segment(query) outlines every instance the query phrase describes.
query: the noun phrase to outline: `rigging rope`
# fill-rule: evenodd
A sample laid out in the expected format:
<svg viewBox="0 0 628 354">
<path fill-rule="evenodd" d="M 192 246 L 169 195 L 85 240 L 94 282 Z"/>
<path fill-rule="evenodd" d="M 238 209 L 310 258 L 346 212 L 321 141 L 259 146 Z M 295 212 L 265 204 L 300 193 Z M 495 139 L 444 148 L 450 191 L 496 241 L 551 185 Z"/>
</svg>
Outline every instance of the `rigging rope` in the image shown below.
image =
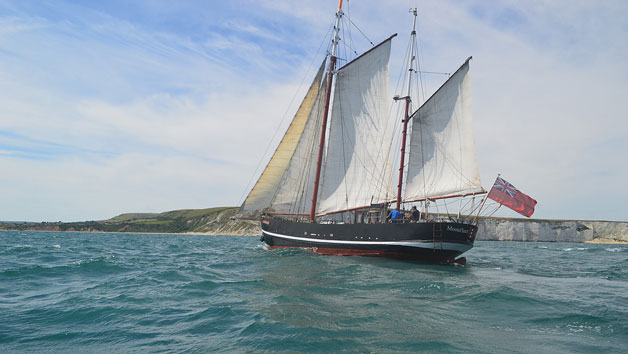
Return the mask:
<svg viewBox="0 0 628 354">
<path fill-rule="evenodd" d="M 376 46 L 375 45 L 366 35 L 349 17 L 347 17 L 347 20 L 359 31 L 372 46 Z"/>
<path fill-rule="evenodd" d="M 268 152 L 276 137 L 280 130 L 280 127 L 283 125 L 288 113 L 290 110 L 295 100 L 311 70 L 316 59 L 323 45 L 327 40 L 328 36 L 334 25 L 332 24 L 328 29 L 323 39 L 303 76 L 298 88 L 295 92 L 290 101 L 272 137 L 268 142 L 263 154 L 262 154 L 254 171 L 246 185 L 239 199 L 239 205 L 243 205 L 245 197 L 247 190 L 250 194 L 249 187 L 252 190 L 251 184 L 255 177 L 259 172 L 262 162 L 265 161 L 264 157 Z"/>
</svg>

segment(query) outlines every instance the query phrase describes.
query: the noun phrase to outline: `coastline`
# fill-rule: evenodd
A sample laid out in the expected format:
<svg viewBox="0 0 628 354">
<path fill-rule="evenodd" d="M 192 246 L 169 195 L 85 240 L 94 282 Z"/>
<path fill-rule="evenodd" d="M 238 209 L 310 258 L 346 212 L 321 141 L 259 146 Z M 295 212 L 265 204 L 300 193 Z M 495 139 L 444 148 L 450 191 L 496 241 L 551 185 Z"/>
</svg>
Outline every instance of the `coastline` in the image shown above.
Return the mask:
<svg viewBox="0 0 628 354">
<path fill-rule="evenodd" d="M 628 241 L 616 240 L 611 239 L 607 238 L 599 238 L 588 241 L 583 242 L 585 243 L 598 244 L 616 244 L 614 245 L 621 244 L 628 244 Z"/>
<path fill-rule="evenodd" d="M 148 213 L 132 213 L 122 214 L 107 220 L 75 222 L 20 222 L 0 222 L 0 230 L 62 232 L 88 232 L 101 233 L 198 235 L 217 236 L 215 235 L 258 237 L 262 234 L 259 219 L 255 218 L 240 219 L 236 217 L 237 207 L 216 207 L 204 209 L 183 209 L 154 214 Z M 525 219 L 514 218 L 480 217 L 477 241 L 553 242 L 593 243 L 604 244 L 628 244 L 628 222 L 614 221 Z"/>
<path fill-rule="evenodd" d="M 21 232 L 39 232 L 62 233 L 83 233 L 106 234 L 136 234 L 159 235 L 193 235 L 212 236 L 216 236 L 259 237 L 260 235 L 245 234 L 237 233 L 225 233 L 203 232 L 136 232 L 114 231 L 88 230 L 68 230 L 64 231 L 58 230 L 29 229 L 28 229 L 0 229 L 0 231 Z"/>
<path fill-rule="evenodd" d="M 20 229 L 0 229 L 0 231 L 23 232 L 51 232 L 76 233 L 112 234 L 130 234 L 165 235 L 188 235 L 211 236 L 224 236 L 247 237 L 259 237 L 261 234 L 217 232 L 135 232 L 113 231 L 103 231 L 89 230 L 91 231 L 71 230 L 64 231 L 56 230 L 46 230 L 30 229 L 26 230 Z M 524 240 L 504 239 L 478 240 L 479 241 L 506 242 L 554 242 L 577 243 L 599 244 L 618 245 L 628 245 L 628 241 L 618 240 L 602 237 L 601 237 L 590 240 L 582 241 L 575 240 L 547 241 Z"/>
</svg>

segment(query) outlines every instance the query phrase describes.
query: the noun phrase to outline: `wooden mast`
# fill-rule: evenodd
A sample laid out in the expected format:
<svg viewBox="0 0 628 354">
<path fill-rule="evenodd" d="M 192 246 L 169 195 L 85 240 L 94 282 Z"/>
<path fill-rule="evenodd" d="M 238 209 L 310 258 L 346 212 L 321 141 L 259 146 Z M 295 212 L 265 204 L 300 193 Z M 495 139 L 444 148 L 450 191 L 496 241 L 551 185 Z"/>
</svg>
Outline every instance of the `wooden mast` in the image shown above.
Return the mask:
<svg viewBox="0 0 628 354">
<path fill-rule="evenodd" d="M 331 98 L 331 92 L 334 70 L 335 70 L 336 58 L 335 54 L 337 45 L 339 41 L 339 30 L 340 20 L 343 14 L 342 9 L 342 0 L 339 0 L 338 9 L 336 15 L 336 22 L 334 28 L 334 36 L 332 42 L 332 47 L 330 55 L 329 69 L 327 75 L 327 82 L 325 103 L 320 138 L 316 172 L 315 176 L 312 201 L 310 213 L 310 218 L 315 223 L 318 192 L 325 142 L 326 130 L 330 104 Z"/>
<path fill-rule="evenodd" d="M 415 7 L 409 11 L 412 12 L 414 17 L 413 24 L 413 28 L 411 34 L 411 44 L 408 65 L 409 74 L 408 79 L 407 95 L 402 98 L 396 98 L 396 100 L 405 99 L 405 109 L 403 123 L 402 138 L 400 162 L 397 194 L 396 207 L 399 211 L 402 197 L 403 175 L 405 156 L 407 129 L 409 118 L 409 112 L 411 100 L 411 80 L 413 71 L 414 51 L 414 46 L 416 35 L 416 25 L 417 9 Z"/>
</svg>

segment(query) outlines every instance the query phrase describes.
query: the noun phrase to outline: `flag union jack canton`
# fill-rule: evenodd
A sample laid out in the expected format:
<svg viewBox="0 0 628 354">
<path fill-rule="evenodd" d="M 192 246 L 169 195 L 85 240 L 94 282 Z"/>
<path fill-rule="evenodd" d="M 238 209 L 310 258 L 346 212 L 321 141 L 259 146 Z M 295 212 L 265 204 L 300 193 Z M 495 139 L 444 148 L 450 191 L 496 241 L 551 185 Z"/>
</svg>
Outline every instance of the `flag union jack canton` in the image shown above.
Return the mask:
<svg viewBox="0 0 628 354">
<path fill-rule="evenodd" d="M 534 213 L 534 209 L 537 201 L 516 189 L 513 185 L 500 177 L 497 178 L 487 197 L 501 204 L 506 206 L 523 215 L 529 217 Z"/>
<path fill-rule="evenodd" d="M 517 194 L 518 190 L 511 184 L 499 177 L 497 177 L 493 187 L 500 191 L 505 193 L 510 196 L 514 198 Z"/>
</svg>

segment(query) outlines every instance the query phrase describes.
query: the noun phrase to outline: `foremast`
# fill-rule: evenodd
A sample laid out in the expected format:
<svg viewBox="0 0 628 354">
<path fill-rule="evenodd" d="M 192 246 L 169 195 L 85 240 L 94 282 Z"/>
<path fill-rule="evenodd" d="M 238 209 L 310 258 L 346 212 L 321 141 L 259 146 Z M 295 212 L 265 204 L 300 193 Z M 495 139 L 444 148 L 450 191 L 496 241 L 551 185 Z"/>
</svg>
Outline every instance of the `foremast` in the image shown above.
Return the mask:
<svg viewBox="0 0 628 354">
<path fill-rule="evenodd" d="M 397 192 L 396 209 L 400 210 L 400 206 L 402 199 L 402 195 L 403 177 L 406 149 L 407 130 L 409 118 L 409 113 L 411 102 L 411 88 L 413 68 L 413 63 L 415 58 L 414 53 L 414 47 L 416 39 L 416 28 L 417 8 L 414 8 L 409 11 L 413 14 L 413 26 L 411 34 L 411 39 L 408 63 L 408 80 L 407 93 L 405 97 L 395 97 L 395 100 L 405 99 L 405 105 L 403 122 L 402 137 L 400 162 Z"/>
<path fill-rule="evenodd" d="M 314 223 L 316 216 L 316 212 L 318 193 L 325 143 L 327 125 L 331 96 L 332 82 L 336 64 L 336 50 L 339 40 L 339 31 L 340 21 L 343 14 L 342 9 L 342 0 L 339 0 L 338 9 L 336 13 L 336 22 L 334 28 L 334 35 L 332 41 L 332 46 L 330 54 L 329 66 L 327 74 L 327 85 L 324 109 L 321 130 L 318 155 L 316 169 L 310 214 L 310 218 Z"/>
</svg>

